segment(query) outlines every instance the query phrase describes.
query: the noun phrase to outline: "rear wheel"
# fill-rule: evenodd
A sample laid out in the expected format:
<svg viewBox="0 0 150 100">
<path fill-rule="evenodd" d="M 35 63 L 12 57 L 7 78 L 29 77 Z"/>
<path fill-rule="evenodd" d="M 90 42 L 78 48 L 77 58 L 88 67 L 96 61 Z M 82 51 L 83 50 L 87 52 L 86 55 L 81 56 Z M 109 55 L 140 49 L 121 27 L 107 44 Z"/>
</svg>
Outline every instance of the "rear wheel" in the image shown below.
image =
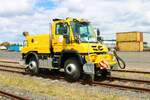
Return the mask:
<svg viewBox="0 0 150 100">
<path fill-rule="evenodd" d="M 28 72 L 33 75 L 38 74 L 39 69 L 38 66 L 38 61 L 35 57 L 31 57 L 29 60 L 27 69 L 25 70 Z"/>
<path fill-rule="evenodd" d="M 81 72 L 81 67 L 79 63 L 76 58 L 69 58 L 65 63 L 64 67 L 65 73 L 65 77 L 68 81 L 72 82 L 76 81 L 80 78 Z"/>
</svg>

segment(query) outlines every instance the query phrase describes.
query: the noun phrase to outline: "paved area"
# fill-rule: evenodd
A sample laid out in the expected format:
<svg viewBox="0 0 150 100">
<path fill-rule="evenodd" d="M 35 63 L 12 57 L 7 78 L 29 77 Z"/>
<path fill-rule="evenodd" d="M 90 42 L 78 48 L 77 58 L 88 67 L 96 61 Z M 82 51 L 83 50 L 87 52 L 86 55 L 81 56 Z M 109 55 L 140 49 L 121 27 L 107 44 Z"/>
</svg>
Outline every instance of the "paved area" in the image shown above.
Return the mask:
<svg viewBox="0 0 150 100">
<path fill-rule="evenodd" d="M 13 52 L 0 50 L 0 59 L 7 59 L 15 61 L 19 61 L 21 58 L 21 54 L 18 52 Z"/>
<path fill-rule="evenodd" d="M 126 62 L 127 68 L 132 69 L 138 69 L 150 71 L 150 52 L 118 52 L 119 56 Z"/>
</svg>

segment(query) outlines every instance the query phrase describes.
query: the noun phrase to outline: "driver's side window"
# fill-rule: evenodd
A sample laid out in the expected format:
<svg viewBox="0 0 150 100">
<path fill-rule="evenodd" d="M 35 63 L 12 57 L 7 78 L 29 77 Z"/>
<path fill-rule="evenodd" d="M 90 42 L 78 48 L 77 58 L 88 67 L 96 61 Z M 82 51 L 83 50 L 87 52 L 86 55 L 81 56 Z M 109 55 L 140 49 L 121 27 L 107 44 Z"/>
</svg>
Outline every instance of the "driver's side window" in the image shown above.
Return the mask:
<svg viewBox="0 0 150 100">
<path fill-rule="evenodd" d="M 64 25 L 63 23 L 59 23 L 57 24 L 56 25 L 56 34 L 61 35 L 63 35 Z"/>
<path fill-rule="evenodd" d="M 69 34 L 69 28 L 67 23 L 60 23 L 56 24 L 56 34 L 60 35 L 64 35 Z"/>
</svg>

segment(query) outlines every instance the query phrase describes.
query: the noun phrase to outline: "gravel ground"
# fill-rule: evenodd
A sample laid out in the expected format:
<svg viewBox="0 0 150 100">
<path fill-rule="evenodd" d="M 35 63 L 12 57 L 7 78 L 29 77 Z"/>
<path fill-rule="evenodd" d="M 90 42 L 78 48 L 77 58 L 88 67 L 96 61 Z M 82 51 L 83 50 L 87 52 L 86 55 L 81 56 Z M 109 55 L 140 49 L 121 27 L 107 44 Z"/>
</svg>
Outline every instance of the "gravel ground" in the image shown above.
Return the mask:
<svg viewBox="0 0 150 100">
<path fill-rule="evenodd" d="M 0 100 L 12 100 L 10 98 L 3 96 L 0 95 Z"/>
<path fill-rule="evenodd" d="M 0 90 L 10 93 L 14 93 L 12 94 L 17 95 L 23 97 L 24 97 L 30 100 L 56 100 L 59 98 L 55 97 L 54 97 L 46 95 L 36 94 L 27 90 L 17 88 L 17 87 L 8 86 L 4 84 L 0 84 Z M 8 98 L 4 97 L 0 97 L 0 100 L 11 100 Z"/>
<path fill-rule="evenodd" d="M 0 81 L 0 89 L 10 92 L 12 92 L 18 95 L 22 96 L 27 97 L 34 100 L 49 100 L 54 99 L 58 100 L 67 99 L 75 99 L 75 100 L 80 98 L 83 100 L 88 97 L 90 100 L 90 97 L 95 100 L 95 99 L 110 100 L 110 99 L 113 100 L 130 100 L 132 97 L 132 100 L 150 100 L 150 96 L 149 93 L 145 93 L 133 91 L 117 89 L 99 86 L 96 86 L 82 85 L 79 83 L 69 83 L 65 81 L 59 80 L 54 80 L 38 77 L 34 76 L 32 77 L 28 75 L 21 75 L 10 73 L 9 74 L 5 72 L 0 72 L 0 77 L 4 76 L 9 77 L 7 78 L 14 76 L 12 77 L 16 79 L 17 82 L 17 78 L 15 77 L 20 77 L 22 80 L 19 80 L 23 82 L 22 83 L 18 83 L 12 84 L 12 79 L 11 81 L 9 80 L 11 83 L 11 85 L 4 84 L 4 83 Z M 30 89 L 26 88 L 23 83 L 28 80 L 32 80 L 34 84 L 35 80 L 37 86 L 41 86 L 40 89 L 42 89 L 35 92 L 34 89 L 40 88 L 38 87 L 32 87 L 30 85 Z M 43 88 L 48 87 L 52 87 L 55 86 L 60 90 L 48 90 L 51 91 L 49 95 Z M 55 91 L 57 93 L 59 94 L 55 94 Z M 16 86 L 15 84 L 19 84 Z M 84 96 L 88 96 L 87 97 L 84 97 Z M 23 79 L 25 81 L 22 81 Z M 73 93 L 78 93 L 76 94 Z M 53 87 L 52 89 L 54 89 Z M 79 94 L 79 98 L 78 96 Z"/>
</svg>

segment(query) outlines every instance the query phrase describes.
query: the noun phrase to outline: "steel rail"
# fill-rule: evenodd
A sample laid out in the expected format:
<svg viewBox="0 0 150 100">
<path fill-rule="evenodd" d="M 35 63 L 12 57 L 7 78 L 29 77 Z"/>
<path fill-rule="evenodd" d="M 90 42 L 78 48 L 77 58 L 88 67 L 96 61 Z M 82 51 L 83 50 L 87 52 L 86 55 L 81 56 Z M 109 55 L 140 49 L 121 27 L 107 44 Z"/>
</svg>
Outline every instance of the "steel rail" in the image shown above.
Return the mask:
<svg viewBox="0 0 150 100">
<path fill-rule="evenodd" d="M 135 73 L 139 73 L 146 74 L 150 74 L 150 72 L 146 71 L 148 72 L 144 71 L 139 71 L 127 70 L 112 70 L 112 72 L 122 72 Z"/>
<path fill-rule="evenodd" d="M 4 60 L 0 60 L 0 62 L 6 63 L 10 63 L 19 64 L 19 62 L 15 61 Z"/>
<path fill-rule="evenodd" d="M 129 86 L 122 85 L 114 84 L 105 83 L 99 82 L 98 82 L 95 81 L 91 83 L 94 85 L 100 85 L 113 87 L 118 88 L 128 89 L 133 90 L 142 91 L 146 92 L 150 92 L 150 89 L 146 88 L 137 87 Z"/>
<path fill-rule="evenodd" d="M 26 72 L 20 71 L 10 70 L 4 69 L 0 69 L 0 71 L 2 71 L 14 73 L 22 74 L 26 74 Z"/>
<path fill-rule="evenodd" d="M 0 67 L 10 68 L 17 69 L 26 69 L 22 67 L 17 67 L 8 65 L 4 65 L 0 64 Z"/>
<path fill-rule="evenodd" d="M 108 77 L 108 79 L 113 80 L 128 81 L 136 82 L 145 83 L 149 83 L 150 85 L 150 80 L 145 80 L 133 79 L 126 78 L 116 77 Z"/>
<path fill-rule="evenodd" d="M 5 92 L 1 90 L 0 91 L 0 95 L 10 98 L 12 100 L 30 100 L 26 98 L 25 97 L 17 96 L 17 95 L 6 92 Z"/>
</svg>

